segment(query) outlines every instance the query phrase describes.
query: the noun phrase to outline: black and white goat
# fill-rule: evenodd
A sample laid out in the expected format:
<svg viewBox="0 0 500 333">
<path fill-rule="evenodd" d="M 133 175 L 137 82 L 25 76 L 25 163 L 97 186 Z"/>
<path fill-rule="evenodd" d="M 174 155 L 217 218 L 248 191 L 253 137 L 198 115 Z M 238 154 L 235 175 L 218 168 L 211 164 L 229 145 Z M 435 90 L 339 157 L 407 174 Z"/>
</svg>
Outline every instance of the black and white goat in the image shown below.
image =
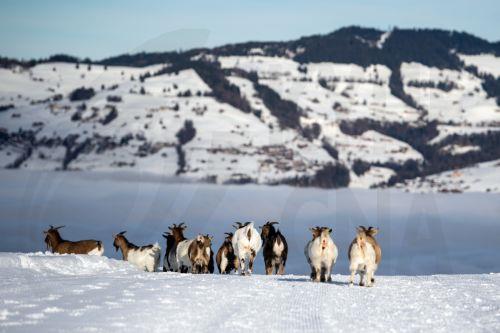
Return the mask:
<svg viewBox="0 0 500 333">
<path fill-rule="evenodd" d="M 159 266 L 161 250 L 160 246 L 158 244 L 142 246 L 137 246 L 129 242 L 124 235 L 127 231 L 123 231 L 118 234 L 114 236 L 114 242 L 113 244 L 116 250 L 121 249 L 123 258 L 123 260 L 127 261 L 131 263 L 140 269 L 146 271 L 151 272 L 155 272 Z"/>
<path fill-rule="evenodd" d="M 352 286 L 354 281 L 354 277 L 357 272 L 360 276 L 359 286 L 364 286 L 371 287 L 375 281 L 374 276 L 380 262 L 382 254 L 381 249 L 374 237 L 378 232 L 378 228 L 359 226 L 357 229 L 357 234 L 355 238 L 352 242 L 349 248 L 349 253 L 350 269 L 351 273 L 350 278 L 350 285 Z"/>
<path fill-rule="evenodd" d="M 274 274 L 284 274 L 288 251 L 288 246 L 285 238 L 280 231 L 275 229 L 274 225 L 280 223 L 276 222 L 269 222 L 269 221 L 261 227 L 261 237 L 263 241 L 263 254 L 266 272 L 267 275 L 272 275 L 274 270 Z"/>
<path fill-rule="evenodd" d="M 251 274 L 253 269 L 253 265 L 256 255 L 261 248 L 262 244 L 261 238 L 258 232 L 254 227 L 254 222 L 247 222 L 244 224 L 237 222 L 235 226 L 237 228 L 232 239 L 232 243 L 235 253 L 239 260 L 239 270 L 241 275 Z"/>
<path fill-rule="evenodd" d="M 64 254 L 84 254 L 102 256 L 104 252 L 104 248 L 101 241 L 95 240 L 91 240 L 71 241 L 65 240 L 60 236 L 59 229 L 65 226 L 53 227 L 52 224 L 47 231 L 44 231 L 45 237 L 45 241 L 47 248 L 51 250 L 53 253 Z"/>
<path fill-rule="evenodd" d="M 164 233 L 163 236 L 166 240 L 167 245 L 166 252 L 164 257 L 163 270 L 166 271 L 171 271 L 178 272 L 179 270 L 177 263 L 177 248 L 180 243 L 186 240 L 184 233 L 187 227 L 182 223 L 178 224 L 180 225 L 173 224 L 173 226 L 169 227 L 169 232 Z"/>
<path fill-rule="evenodd" d="M 336 262 L 338 255 L 338 250 L 330 235 L 333 229 L 325 227 L 316 227 L 314 228 L 310 228 L 313 237 L 311 241 L 308 242 L 305 248 L 305 255 L 311 268 L 311 279 L 316 282 L 320 282 L 331 281 L 331 271 Z"/>
<path fill-rule="evenodd" d="M 232 243 L 233 233 L 225 233 L 226 236 L 223 243 L 219 249 L 217 253 L 216 260 L 218 269 L 220 274 L 230 274 L 233 270 L 237 271 L 239 264 L 237 256 L 235 254 L 234 249 Z"/>
</svg>

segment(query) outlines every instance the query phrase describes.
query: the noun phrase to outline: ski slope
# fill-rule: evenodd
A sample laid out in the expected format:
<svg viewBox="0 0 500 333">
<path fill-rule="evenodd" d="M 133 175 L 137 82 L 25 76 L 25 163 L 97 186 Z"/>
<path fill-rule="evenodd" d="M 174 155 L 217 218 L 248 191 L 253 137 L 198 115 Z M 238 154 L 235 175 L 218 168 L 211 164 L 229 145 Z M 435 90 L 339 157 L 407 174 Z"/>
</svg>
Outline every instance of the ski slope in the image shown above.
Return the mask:
<svg viewBox="0 0 500 333">
<path fill-rule="evenodd" d="M 334 274 L 332 283 L 326 284 L 311 283 L 306 276 L 270 276 L 254 275 L 249 277 L 210 275 L 183 275 L 175 273 L 141 273 L 126 262 L 111 259 L 86 256 L 0 253 L 0 330 L 11 332 L 37 331 L 42 332 L 109 332 L 114 330 L 122 332 L 144 331 L 149 332 L 206 331 L 229 332 L 239 331 L 252 332 L 296 332 L 300 331 L 321 332 L 350 332 L 361 329 L 373 332 L 404 331 L 500 331 L 500 274 L 415 276 L 379 276 L 373 288 L 346 285 L 347 276 Z"/>
</svg>

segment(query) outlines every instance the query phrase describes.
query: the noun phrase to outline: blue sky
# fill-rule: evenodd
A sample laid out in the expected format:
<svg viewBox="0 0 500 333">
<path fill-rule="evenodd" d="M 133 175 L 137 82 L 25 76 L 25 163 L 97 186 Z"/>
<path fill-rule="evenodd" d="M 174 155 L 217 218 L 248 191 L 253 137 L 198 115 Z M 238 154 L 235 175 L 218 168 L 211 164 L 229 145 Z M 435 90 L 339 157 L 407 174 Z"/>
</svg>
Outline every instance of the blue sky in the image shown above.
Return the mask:
<svg viewBox="0 0 500 333">
<path fill-rule="evenodd" d="M 63 0 L 0 0 L 0 55 L 20 58 L 45 57 L 58 52 L 97 59 L 108 56 L 145 50 L 159 50 L 184 49 L 200 46 L 214 46 L 228 43 L 252 40 L 287 40 L 310 34 L 326 33 L 347 25 L 359 25 L 378 28 L 385 30 L 392 27 L 431 27 L 466 31 L 491 41 L 500 41 L 500 0 L 466 0 L 444 1 L 435 0 L 403 1 L 392 0 L 310 1 L 281 0 L 181 1 L 157 0 L 146 1 L 110 0 L 87 0 L 83 1 Z"/>
</svg>

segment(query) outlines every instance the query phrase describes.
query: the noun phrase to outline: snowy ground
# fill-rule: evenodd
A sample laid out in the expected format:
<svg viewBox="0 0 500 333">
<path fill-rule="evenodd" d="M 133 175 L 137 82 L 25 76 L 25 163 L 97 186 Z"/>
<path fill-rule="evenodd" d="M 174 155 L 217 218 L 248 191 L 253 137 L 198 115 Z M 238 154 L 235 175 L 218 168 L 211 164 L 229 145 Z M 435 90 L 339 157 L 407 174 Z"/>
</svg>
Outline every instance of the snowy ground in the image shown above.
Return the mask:
<svg viewBox="0 0 500 333">
<path fill-rule="evenodd" d="M 145 331 L 149 332 L 178 331 L 210 331 L 283 332 L 306 331 L 322 332 L 367 330 L 371 332 L 410 331 L 500 331 L 500 274 L 413 276 L 379 276 L 374 288 L 348 287 L 346 275 L 335 275 L 331 284 L 318 284 L 309 282 L 306 276 L 287 275 L 270 277 L 255 275 L 250 277 L 210 275 L 184 275 L 173 273 L 141 273 L 122 261 L 103 258 L 79 256 L 46 256 L 42 254 L 13 254 L 1 253 L 0 258 L 0 330 L 8 332 L 62 332 L 70 330 L 74 332 Z"/>
<path fill-rule="evenodd" d="M 427 192 L 431 191 L 450 192 L 463 192 L 467 191 L 482 192 L 489 192 L 500 193 L 500 174 L 497 172 L 500 165 L 500 160 L 486 162 L 477 164 L 473 166 L 452 171 L 448 171 L 426 177 L 409 180 L 398 186 L 408 191 L 417 192 Z M 461 147 L 462 149 L 466 148 L 473 149 L 471 145 L 467 147 Z"/>
</svg>

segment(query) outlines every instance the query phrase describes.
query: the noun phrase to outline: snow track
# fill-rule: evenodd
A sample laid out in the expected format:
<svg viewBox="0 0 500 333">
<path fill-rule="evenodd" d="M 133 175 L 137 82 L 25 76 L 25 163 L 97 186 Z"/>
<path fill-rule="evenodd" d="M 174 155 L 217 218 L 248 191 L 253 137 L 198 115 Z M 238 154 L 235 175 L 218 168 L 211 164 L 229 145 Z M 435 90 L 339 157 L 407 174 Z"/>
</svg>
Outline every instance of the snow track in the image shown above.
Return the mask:
<svg viewBox="0 0 500 333">
<path fill-rule="evenodd" d="M 103 257 L 65 256 L 1 253 L 0 258 L 0 331 L 16 332 L 41 331 L 107 332 L 117 329 L 125 332 L 138 330 L 151 332 L 166 331 L 273 331 L 280 332 L 309 331 L 322 332 L 359 330 L 361 324 L 364 329 L 375 332 L 400 331 L 498 331 L 500 327 L 500 274 L 415 276 L 379 276 L 374 288 L 351 287 L 347 286 L 347 276 L 335 275 L 331 284 L 312 283 L 306 276 L 268 276 L 254 275 L 250 277 L 210 275 L 182 275 L 175 273 L 145 273 L 137 270 L 127 263 Z M 59 273 L 65 262 L 67 268 Z"/>
</svg>

